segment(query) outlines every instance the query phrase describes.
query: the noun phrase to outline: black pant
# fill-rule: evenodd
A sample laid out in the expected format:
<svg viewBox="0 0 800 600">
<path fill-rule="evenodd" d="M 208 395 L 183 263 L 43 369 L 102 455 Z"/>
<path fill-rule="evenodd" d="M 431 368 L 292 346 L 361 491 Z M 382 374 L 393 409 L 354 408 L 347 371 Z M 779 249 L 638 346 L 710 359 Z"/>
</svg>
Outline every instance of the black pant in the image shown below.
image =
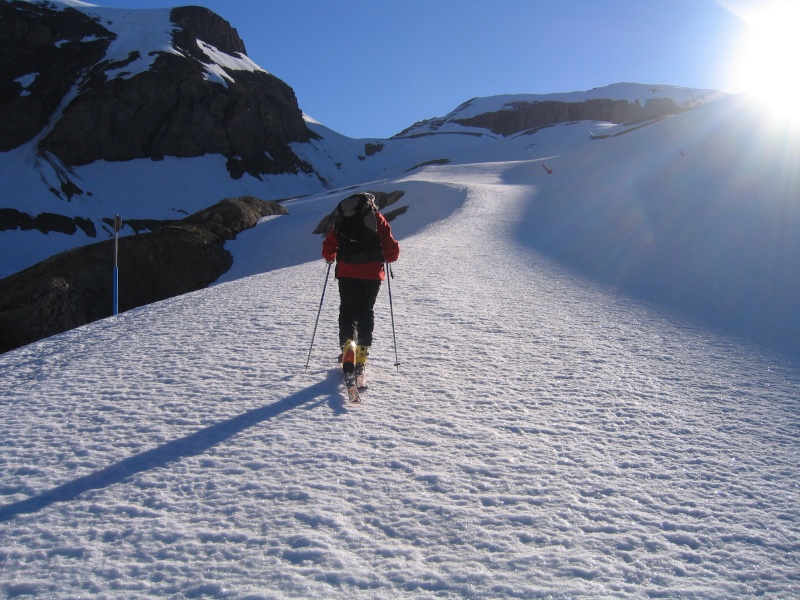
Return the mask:
<svg viewBox="0 0 800 600">
<path fill-rule="evenodd" d="M 374 307 L 381 284 L 380 280 L 345 278 L 340 278 L 338 281 L 340 296 L 339 325 L 339 341 L 341 346 L 348 340 L 354 340 L 360 345 L 371 346 L 374 326 Z"/>
</svg>

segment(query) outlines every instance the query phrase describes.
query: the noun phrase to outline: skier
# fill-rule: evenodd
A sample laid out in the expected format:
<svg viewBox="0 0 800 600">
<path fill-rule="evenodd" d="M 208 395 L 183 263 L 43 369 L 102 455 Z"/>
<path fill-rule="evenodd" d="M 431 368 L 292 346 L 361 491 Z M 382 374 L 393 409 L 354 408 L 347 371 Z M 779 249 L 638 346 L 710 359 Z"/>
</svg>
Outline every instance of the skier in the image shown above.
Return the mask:
<svg viewBox="0 0 800 600">
<path fill-rule="evenodd" d="M 358 387 L 365 387 L 365 367 L 373 339 L 374 319 L 374 306 L 381 284 L 386 275 L 384 264 L 396 261 L 400 250 L 399 245 L 393 236 L 390 225 L 377 209 L 374 195 L 365 192 L 353 195 L 341 201 L 337 207 L 333 226 L 323 242 L 322 256 L 329 264 L 336 261 L 335 275 L 338 282 L 340 296 L 339 323 L 339 342 L 342 352 L 340 359 L 346 379 L 355 377 Z"/>
</svg>

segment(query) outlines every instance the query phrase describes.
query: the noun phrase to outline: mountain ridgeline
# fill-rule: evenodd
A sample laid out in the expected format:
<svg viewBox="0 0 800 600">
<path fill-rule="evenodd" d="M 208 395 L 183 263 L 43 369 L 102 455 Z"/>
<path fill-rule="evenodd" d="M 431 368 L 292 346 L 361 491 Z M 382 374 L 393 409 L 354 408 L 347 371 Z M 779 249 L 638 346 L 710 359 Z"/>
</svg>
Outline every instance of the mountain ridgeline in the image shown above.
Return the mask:
<svg viewBox="0 0 800 600">
<path fill-rule="evenodd" d="M 46 2 L 0 0 L 0 153 L 34 141 L 38 155 L 54 163 L 62 175 L 62 190 L 55 190 L 69 197 L 82 192 L 78 183 L 69 176 L 69 168 L 101 161 L 120 161 L 219 154 L 226 157 L 230 176 L 312 172 L 315 166 L 299 158 L 289 147 L 294 142 L 307 142 L 318 136 L 306 126 L 292 87 L 260 68 L 238 69 L 214 64 L 213 51 L 241 59 L 246 58 L 246 46 L 230 23 L 204 7 L 183 7 L 170 10 L 172 51 L 144 46 L 122 56 L 109 50 L 118 38 L 105 20 L 88 9 L 79 10 Z M 591 98 L 582 101 L 549 99 L 514 100 L 501 107 L 462 117 L 465 108 L 479 104 L 474 98 L 443 119 L 437 118 L 418 123 L 395 136 L 436 132 L 444 122 L 479 128 L 504 136 L 555 123 L 584 120 L 618 123 L 656 118 L 695 107 L 696 102 L 677 102 L 657 87 L 643 104 L 637 99 Z M 221 76 L 209 77 L 210 65 L 222 70 Z M 132 66 L 148 60 L 147 69 Z"/>
<path fill-rule="evenodd" d="M 634 125 L 687 111 L 720 97 L 720 92 L 670 86 L 639 86 L 628 84 L 616 84 L 584 92 L 558 94 L 501 96 L 485 98 L 474 98 L 464 103 L 446 116 L 421 121 L 401 132 L 396 137 L 423 135 L 442 131 L 474 128 L 490 132 L 498 136 L 511 136 L 555 124 L 582 121 L 596 121 L 609 123 Z M 633 89 L 638 91 L 631 95 Z"/>
<path fill-rule="evenodd" d="M 551 125 L 557 123 L 589 120 L 616 123 L 636 123 L 681 112 L 687 108 L 677 105 L 673 100 L 664 98 L 649 99 L 644 105 L 624 100 L 595 99 L 578 102 L 568 102 L 547 100 L 535 102 L 518 102 L 507 110 L 479 114 L 473 117 L 461 119 L 453 119 L 453 122 L 464 126 L 484 128 L 500 135 L 507 136 L 533 128 Z"/>
</svg>

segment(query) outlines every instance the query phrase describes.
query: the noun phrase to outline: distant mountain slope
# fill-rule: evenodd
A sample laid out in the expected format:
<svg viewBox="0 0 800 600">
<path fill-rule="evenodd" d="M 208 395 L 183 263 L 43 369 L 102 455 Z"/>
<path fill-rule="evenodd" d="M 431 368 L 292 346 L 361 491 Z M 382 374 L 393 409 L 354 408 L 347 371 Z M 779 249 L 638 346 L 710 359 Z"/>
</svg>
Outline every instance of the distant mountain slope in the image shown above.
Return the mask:
<svg viewBox="0 0 800 600">
<path fill-rule="evenodd" d="M 488 130 L 497 135 L 507 136 L 532 128 L 563 122 L 583 120 L 595 120 L 615 123 L 656 118 L 685 111 L 725 96 L 725 94 L 714 90 L 630 83 L 618 83 L 584 92 L 556 93 L 538 95 L 526 94 L 493 96 L 469 100 L 444 117 L 422 121 L 403 131 L 397 137 L 447 132 L 464 132 L 475 129 Z"/>
</svg>

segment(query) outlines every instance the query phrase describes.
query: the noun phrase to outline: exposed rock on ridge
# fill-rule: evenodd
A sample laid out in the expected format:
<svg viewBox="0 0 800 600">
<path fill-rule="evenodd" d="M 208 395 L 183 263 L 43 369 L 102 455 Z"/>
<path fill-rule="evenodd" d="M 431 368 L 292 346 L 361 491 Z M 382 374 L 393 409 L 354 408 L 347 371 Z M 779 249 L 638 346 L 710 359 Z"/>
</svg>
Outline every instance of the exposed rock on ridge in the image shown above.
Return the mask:
<svg viewBox="0 0 800 600">
<path fill-rule="evenodd" d="M 614 123 L 622 123 L 648 120 L 683 111 L 674 101 L 667 99 L 650 99 L 643 106 L 636 102 L 630 102 L 623 100 L 610 100 L 595 99 L 582 102 L 568 102 L 548 101 L 532 103 L 518 102 L 512 109 L 478 115 L 467 119 L 455 119 L 451 121 L 465 126 L 482 127 L 500 135 L 507 136 L 533 128 L 559 123 L 586 120 L 602 121 Z"/>
<path fill-rule="evenodd" d="M 72 235 L 80 228 L 87 237 L 96 237 L 97 233 L 95 225 L 91 219 L 79 217 L 69 217 L 53 213 L 40 213 L 36 217 L 12 208 L 0 208 L 0 232 L 19 229 L 25 231 L 34 229 L 43 233 L 56 232 Z"/>
<path fill-rule="evenodd" d="M 237 31 L 225 20 L 206 8 L 194 6 L 179 7 L 172 10 L 171 15 L 172 22 L 182 28 L 182 33 L 192 32 L 197 38 L 210 44 L 229 55 L 247 54 L 244 43 Z M 194 42 L 189 41 L 189 46 Z"/>
<path fill-rule="evenodd" d="M 526 94 L 474 98 L 464 103 L 447 115 L 416 123 L 393 137 L 416 137 L 441 133 L 475 135 L 491 134 L 509 136 L 555 124 L 588 120 L 624 124 L 637 124 L 681 113 L 726 95 L 715 90 L 639 84 L 618 83 L 582 92 L 557 93 L 540 95 Z"/>
<path fill-rule="evenodd" d="M 84 14 L 74 9 L 59 10 L 22 1 L 8 2 L 0 0 L 0 152 L 8 151 L 30 140 L 42 130 L 74 84 L 77 73 L 84 72 L 103 59 L 110 42 L 116 36 Z"/>
</svg>

